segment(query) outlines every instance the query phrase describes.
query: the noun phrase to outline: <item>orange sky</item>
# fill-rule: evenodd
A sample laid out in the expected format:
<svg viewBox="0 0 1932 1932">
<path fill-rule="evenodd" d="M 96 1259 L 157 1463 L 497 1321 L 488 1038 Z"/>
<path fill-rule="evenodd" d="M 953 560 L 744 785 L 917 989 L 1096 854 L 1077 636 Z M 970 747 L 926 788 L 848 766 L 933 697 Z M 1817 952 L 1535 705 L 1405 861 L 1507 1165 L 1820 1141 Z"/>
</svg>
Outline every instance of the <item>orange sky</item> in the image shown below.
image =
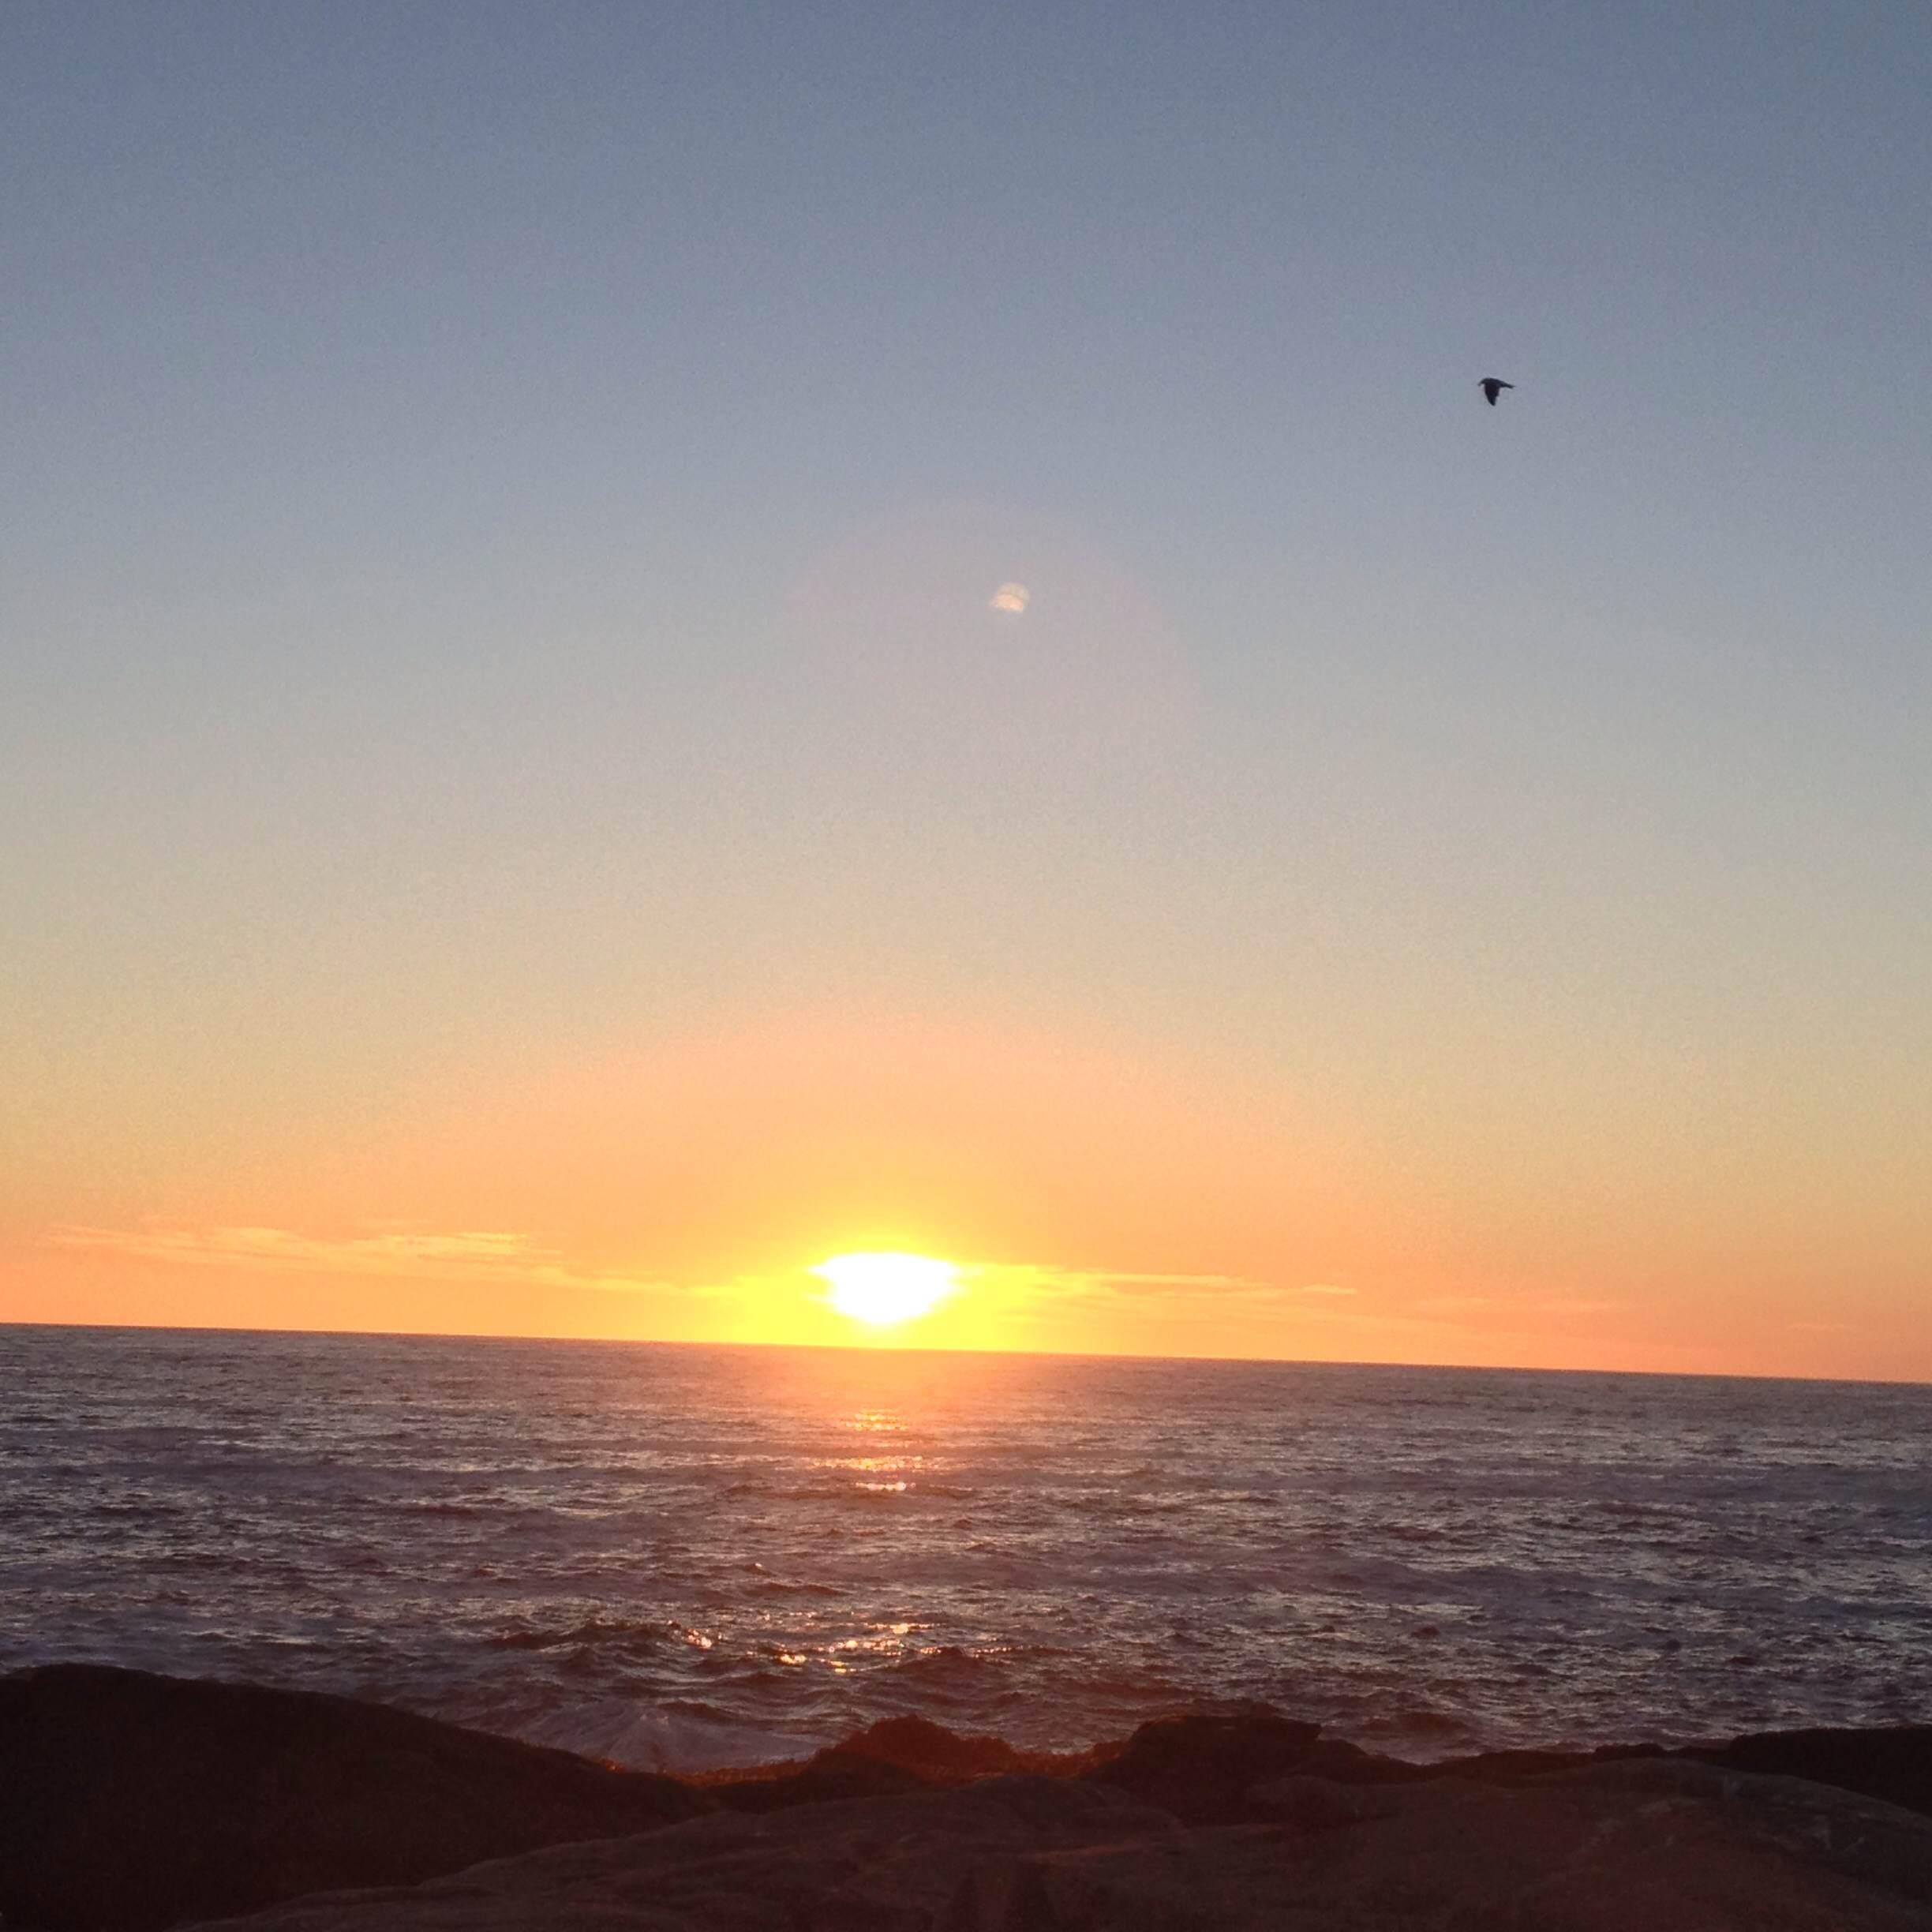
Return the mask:
<svg viewBox="0 0 1932 1932">
<path fill-rule="evenodd" d="M 658 1046 L 578 1056 L 537 1077 L 462 1082 L 459 1101 L 423 1093 L 381 1129 L 326 1144 L 301 1137 L 237 1175 L 185 1160 L 169 1185 L 96 1193 L 84 1212 L 10 1228 L 0 1316 L 12 1320 L 823 1342 L 1901 1377 L 1932 1376 L 1932 1356 L 1904 1267 L 1888 1280 L 1883 1252 L 1838 1258 L 1860 1277 L 1855 1320 L 1836 1313 L 1831 1283 L 1792 1215 L 1744 1230 L 1711 1215 L 1692 1186 L 1637 1196 L 1627 1169 L 1552 1200 L 1544 1174 L 1435 1170 L 1239 1069 L 1012 1024 L 810 1009 L 752 1013 Z M 807 1267 L 829 1254 L 884 1248 L 960 1263 L 961 1290 L 930 1316 L 882 1333 L 833 1312 Z"/>
</svg>

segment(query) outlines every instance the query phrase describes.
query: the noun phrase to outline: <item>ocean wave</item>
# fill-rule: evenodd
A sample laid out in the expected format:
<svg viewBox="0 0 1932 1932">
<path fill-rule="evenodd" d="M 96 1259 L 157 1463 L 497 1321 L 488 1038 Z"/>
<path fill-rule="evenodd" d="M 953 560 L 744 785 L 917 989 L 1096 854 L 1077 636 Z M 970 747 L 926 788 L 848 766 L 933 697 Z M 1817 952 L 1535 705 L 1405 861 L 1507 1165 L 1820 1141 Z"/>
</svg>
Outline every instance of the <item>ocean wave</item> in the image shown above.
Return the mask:
<svg viewBox="0 0 1932 1932">
<path fill-rule="evenodd" d="M 957 1365 L 915 1387 L 897 1358 L 747 1351 L 0 1330 L 0 1381 L 33 1391 L 32 1453 L 0 1461 L 0 1512 L 21 1531 L 0 1548 L 0 1636 L 24 1657 L 69 1656 L 392 1697 L 420 1709 L 513 1732 L 540 1720 L 568 1745 L 640 1764 L 758 1756 L 737 1735 L 822 1743 L 883 1716 L 926 1712 L 1034 1744 L 1085 1742 L 1221 1696 L 1259 1697 L 1351 1732 L 1496 1745 L 1587 1734 L 1605 1709 L 1653 1733 L 1883 1719 L 1932 1678 L 1932 1393 L 1380 1369 L 1026 1361 Z M 856 1457 L 852 1417 L 891 1410 L 890 1453 Z"/>
<path fill-rule="evenodd" d="M 537 1652 L 596 1647 L 648 1655 L 674 1642 L 691 1642 L 691 1633 L 673 1619 L 665 1619 L 640 1621 L 591 1617 L 571 1627 L 563 1629 L 533 1627 L 500 1631 L 485 1640 L 492 1649 Z"/>
</svg>

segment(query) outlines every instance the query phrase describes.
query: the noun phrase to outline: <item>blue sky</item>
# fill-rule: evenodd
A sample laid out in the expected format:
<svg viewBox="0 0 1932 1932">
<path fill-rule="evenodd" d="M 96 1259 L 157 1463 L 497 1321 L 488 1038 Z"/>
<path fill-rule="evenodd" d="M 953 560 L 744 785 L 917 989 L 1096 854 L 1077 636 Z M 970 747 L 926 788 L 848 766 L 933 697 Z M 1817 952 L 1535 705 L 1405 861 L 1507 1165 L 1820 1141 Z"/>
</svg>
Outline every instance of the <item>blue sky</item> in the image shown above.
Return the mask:
<svg viewBox="0 0 1932 1932">
<path fill-rule="evenodd" d="M 1932 19 L 1921 6 L 425 6 L 17 4 L 0 16 L 4 242 L 0 915 L 10 934 L 0 1045 L 20 1070 L 13 1222 L 167 1213 L 293 1121 L 352 1137 L 413 1084 L 676 1032 L 731 1006 L 869 999 L 1088 1025 L 1292 1089 L 1434 1211 L 1487 1197 L 1534 1270 L 1533 1196 L 1559 1217 L 1761 1228 L 1779 1204 L 1809 1204 L 1819 1297 L 1844 1293 L 1829 1256 L 1882 1249 L 1888 1282 L 1925 1280 L 1932 1236 L 1905 1173 L 1931 1145 L 1927 1018 L 1928 255 Z M 1033 596 L 1013 623 L 984 608 L 1003 581 Z"/>
</svg>

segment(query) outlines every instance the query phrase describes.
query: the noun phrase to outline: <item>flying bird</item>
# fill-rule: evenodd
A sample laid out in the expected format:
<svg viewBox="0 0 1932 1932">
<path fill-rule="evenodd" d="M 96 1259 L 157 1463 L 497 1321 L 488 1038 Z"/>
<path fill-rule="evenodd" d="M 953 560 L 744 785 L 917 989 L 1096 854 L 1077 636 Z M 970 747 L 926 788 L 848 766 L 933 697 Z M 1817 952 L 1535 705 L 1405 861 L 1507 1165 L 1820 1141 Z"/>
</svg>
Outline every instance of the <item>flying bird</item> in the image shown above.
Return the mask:
<svg viewBox="0 0 1932 1932">
<path fill-rule="evenodd" d="M 1515 388 L 1514 384 L 1492 377 L 1481 379 L 1478 385 L 1482 391 L 1488 403 L 1492 407 L 1496 405 L 1500 391 Z"/>
</svg>

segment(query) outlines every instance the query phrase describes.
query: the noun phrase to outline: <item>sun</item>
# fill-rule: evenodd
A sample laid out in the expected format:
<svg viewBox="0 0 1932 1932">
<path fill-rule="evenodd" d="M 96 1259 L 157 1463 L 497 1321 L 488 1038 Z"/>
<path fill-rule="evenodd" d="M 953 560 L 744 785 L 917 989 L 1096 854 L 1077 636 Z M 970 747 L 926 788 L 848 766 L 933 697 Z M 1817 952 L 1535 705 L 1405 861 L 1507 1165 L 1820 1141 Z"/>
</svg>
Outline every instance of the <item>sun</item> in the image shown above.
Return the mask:
<svg viewBox="0 0 1932 1932">
<path fill-rule="evenodd" d="M 896 1251 L 834 1255 L 807 1271 L 829 1285 L 826 1300 L 838 1312 L 874 1327 L 890 1326 L 927 1315 L 958 1288 L 960 1269 L 952 1262 Z"/>
</svg>

